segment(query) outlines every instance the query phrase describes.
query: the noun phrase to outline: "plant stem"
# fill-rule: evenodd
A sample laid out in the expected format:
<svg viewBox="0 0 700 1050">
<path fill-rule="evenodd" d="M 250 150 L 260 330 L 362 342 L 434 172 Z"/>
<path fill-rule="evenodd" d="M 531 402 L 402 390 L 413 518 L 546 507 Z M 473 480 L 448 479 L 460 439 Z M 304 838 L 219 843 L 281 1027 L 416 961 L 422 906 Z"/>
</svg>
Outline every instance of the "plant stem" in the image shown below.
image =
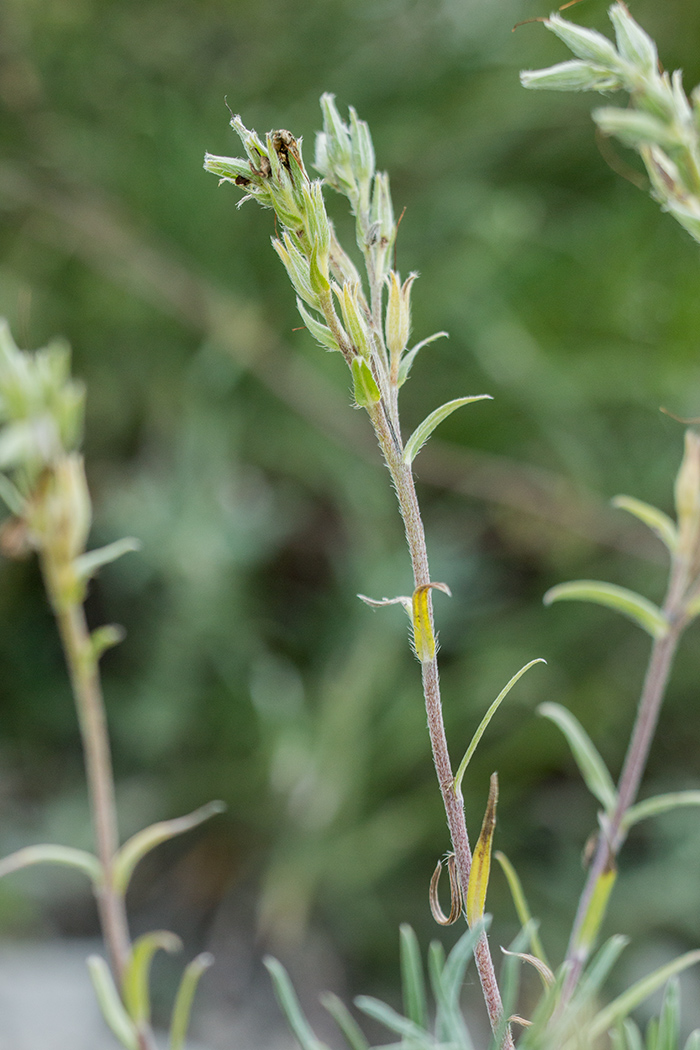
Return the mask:
<svg viewBox="0 0 700 1050">
<path fill-rule="evenodd" d="M 100 886 L 95 889 L 98 910 L 103 937 L 117 985 L 121 990 L 131 950 L 131 945 L 124 896 L 114 885 L 114 862 L 119 844 L 113 772 L 106 718 L 97 658 L 94 652 L 82 604 L 77 602 L 69 603 L 60 600 L 59 572 L 49 555 L 41 560 L 47 589 L 51 599 L 64 651 L 75 702 L 83 749 L 93 826 L 102 877 Z M 139 1050 L 155 1050 L 155 1042 L 149 1023 L 141 1023 L 138 1028 Z"/>
<path fill-rule="evenodd" d="M 455 792 L 453 774 L 443 721 L 437 658 L 422 663 L 422 680 L 432 752 L 464 900 L 467 896 L 467 888 L 472 858 L 461 793 Z M 377 410 L 371 417 L 396 490 L 412 563 L 415 587 L 431 583 L 424 529 L 411 468 L 404 463 L 401 454 L 381 412 Z M 503 1006 L 487 937 L 484 933 L 473 951 L 492 1030 L 496 1032 L 501 1028 L 503 1020 Z M 508 1027 L 503 1037 L 502 1050 L 513 1050 L 514 1043 Z M 398 418 L 394 429 L 398 435 Z"/>
<path fill-rule="evenodd" d="M 635 721 L 618 785 L 617 803 L 611 819 L 599 836 L 596 850 L 579 903 L 566 957 L 570 967 L 562 993 L 561 1006 L 565 1005 L 572 995 L 589 954 L 590 945 L 580 943 L 580 937 L 596 887 L 603 874 L 611 869 L 626 837 L 624 818 L 629 808 L 634 804 L 645 769 L 679 640 L 688 622 L 683 612 L 683 596 L 687 585 L 688 567 L 684 558 L 674 558 L 664 611 L 670 625 L 667 633 L 654 641 L 643 685 Z"/>
</svg>

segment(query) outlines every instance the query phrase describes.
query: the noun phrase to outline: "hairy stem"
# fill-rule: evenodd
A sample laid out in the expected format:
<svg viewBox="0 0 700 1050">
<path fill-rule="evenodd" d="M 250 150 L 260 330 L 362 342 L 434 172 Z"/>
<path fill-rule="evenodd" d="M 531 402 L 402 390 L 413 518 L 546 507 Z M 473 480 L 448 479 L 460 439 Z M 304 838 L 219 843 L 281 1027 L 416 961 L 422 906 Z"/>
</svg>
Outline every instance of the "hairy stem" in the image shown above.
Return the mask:
<svg viewBox="0 0 700 1050">
<path fill-rule="evenodd" d="M 437 659 L 433 659 L 422 664 L 423 687 L 432 752 L 458 871 L 463 897 L 466 901 L 472 858 L 461 793 L 455 793 L 454 780 L 443 720 Z M 424 530 L 411 469 L 403 461 L 382 413 L 376 412 L 371 417 L 396 490 L 412 563 L 415 587 L 431 583 Z M 492 1030 L 498 1031 L 503 1022 L 503 1006 L 487 937 L 483 934 L 476 946 L 474 955 Z M 508 1028 L 503 1039 L 503 1050 L 513 1050 L 514 1042 Z"/>
</svg>

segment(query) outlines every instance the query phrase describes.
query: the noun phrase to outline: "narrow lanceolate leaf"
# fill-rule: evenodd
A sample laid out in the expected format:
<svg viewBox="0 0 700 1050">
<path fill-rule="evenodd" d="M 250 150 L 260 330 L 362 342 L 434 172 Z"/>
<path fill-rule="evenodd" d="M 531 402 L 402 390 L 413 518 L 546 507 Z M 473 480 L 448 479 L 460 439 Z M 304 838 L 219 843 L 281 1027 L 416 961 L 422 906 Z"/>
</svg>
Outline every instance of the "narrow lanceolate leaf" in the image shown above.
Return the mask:
<svg viewBox="0 0 700 1050">
<path fill-rule="evenodd" d="M 134 942 L 124 976 L 123 986 L 124 1004 L 131 1019 L 138 1025 L 150 1021 L 150 991 L 149 987 L 150 969 L 153 957 L 158 950 L 164 950 L 173 953 L 182 949 L 182 943 L 176 935 L 168 931 L 154 931 L 139 938 Z"/>
<path fill-rule="evenodd" d="M 370 1050 L 370 1045 L 356 1021 L 341 999 L 333 993 L 327 992 L 321 994 L 319 998 L 324 1007 L 332 1016 L 342 1033 L 351 1050 Z"/>
<path fill-rule="evenodd" d="M 617 800 L 617 795 L 612 778 L 602 758 L 588 735 L 579 722 L 567 709 L 555 703 L 548 702 L 540 705 L 537 709 L 538 713 L 548 718 L 556 724 L 565 736 L 584 780 L 591 793 L 599 800 L 609 815 L 613 813 Z"/>
<path fill-rule="evenodd" d="M 595 942 L 606 911 L 608 901 L 616 880 L 617 870 L 612 864 L 608 869 L 601 874 L 597 881 L 578 937 L 577 946 L 583 949 L 588 953 Z"/>
<path fill-rule="evenodd" d="M 423 966 L 417 937 L 412 927 L 403 923 L 400 927 L 400 958 L 404 1012 L 408 1018 L 421 1027 L 426 1029 L 428 1022 L 428 1011 Z"/>
<path fill-rule="evenodd" d="M 210 953 L 204 952 L 195 957 L 185 968 L 176 996 L 171 1019 L 169 1046 L 168 1050 L 184 1050 L 192 1004 L 195 992 L 202 974 L 213 964 L 214 958 Z"/>
<path fill-rule="evenodd" d="M 276 996 L 292 1031 L 303 1050 L 329 1050 L 315 1035 L 303 1013 L 290 979 L 286 971 L 279 961 L 269 956 L 264 959 L 264 963 L 271 976 Z"/>
<path fill-rule="evenodd" d="M 87 964 L 100 1009 L 105 1021 L 121 1045 L 128 1050 L 138 1050 L 138 1035 L 135 1025 L 129 1017 L 121 1001 L 106 961 L 99 956 L 94 955 L 87 958 Z"/>
<path fill-rule="evenodd" d="M 114 873 L 115 887 L 118 892 L 126 892 L 133 871 L 140 860 L 152 849 L 161 843 L 194 828 L 211 817 L 226 810 L 226 804 L 220 801 L 213 801 L 201 807 L 188 815 L 170 820 L 158 822 L 135 834 L 121 847 L 116 856 Z"/>
<path fill-rule="evenodd" d="M 431 589 L 439 589 L 451 597 L 451 591 L 445 583 L 429 583 L 416 588 L 413 595 L 412 602 L 413 637 L 416 655 L 421 663 L 429 662 L 435 658 L 436 652 L 436 642 L 430 615 L 429 593 Z"/>
<path fill-rule="evenodd" d="M 676 525 L 669 516 L 657 508 L 645 502 L 629 496 L 619 495 L 612 500 L 612 505 L 620 509 L 626 510 L 647 525 L 662 541 L 671 553 L 677 549 L 678 535 Z"/>
<path fill-rule="evenodd" d="M 510 680 L 489 708 L 477 729 L 458 768 L 454 780 L 453 789 L 456 795 L 460 790 L 463 778 L 467 767 L 486 728 L 500 705 L 512 688 L 531 666 L 539 662 L 546 663 L 543 658 L 535 658 L 519 670 Z"/>
<path fill-rule="evenodd" d="M 297 296 L 297 308 L 307 329 L 318 342 L 327 349 L 331 351 L 337 351 L 341 348 L 328 327 L 310 314 L 306 309 L 301 299 Z"/>
<path fill-rule="evenodd" d="M 627 830 L 642 820 L 681 806 L 700 806 L 700 790 L 688 790 L 679 792 L 658 795 L 644 800 L 629 808 L 622 819 L 622 828 Z"/>
<path fill-rule="evenodd" d="M 614 1024 L 624 1018 L 673 976 L 700 962 L 700 950 L 694 950 L 679 957 L 638 981 L 597 1014 L 591 1023 L 587 1033 L 592 1041 L 604 1033 Z"/>
<path fill-rule="evenodd" d="M 628 589 L 604 582 L 588 580 L 581 580 L 558 585 L 550 589 L 544 596 L 543 600 L 546 605 L 562 600 L 578 600 L 600 604 L 615 610 L 630 618 L 656 639 L 664 637 L 668 633 L 669 625 L 667 619 L 661 609 L 653 603 Z"/>
<path fill-rule="evenodd" d="M 496 810 L 498 798 L 498 776 L 494 772 L 491 776 L 487 806 L 479 838 L 474 851 L 467 890 L 466 908 L 467 920 L 470 927 L 483 917 L 490 873 L 492 845 L 496 822 Z"/>
<path fill-rule="evenodd" d="M 87 580 L 93 577 L 101 567 L 116 560 L 125 553 L 138 551 L 142 548 L 140 541 L 134 538 L 127 537 L 95 550 L 86 553 L 78 557 L 75 561 L 76 572 L 80 580 Z"/>
<path fill-rule="evenodd" d="M 518 918 L 522 927 L 528 929 L 532 951 L 548 967 L 548 959 L 541 941 L 521 884 L 519 877 L 512 864 L 503 852 L 497 850 L 494 855 L 498 861 L 506 877 Z"/>
<path fill-rule="evenodd" d="M 44 844 L 25 847 L 19 850 L 0 861 L 0 877 L 33 865 L 47 863 L 73 867 L 87 875 L 96 887 L 101 881 L 101 867 L 97 857 L 87 851 L 59 845 Z"/>
<path fill-rule="evenodd" d="M 353 358 L 351 367 L 353 380 L 353 387 L 356 404 L 360 407 L 368 408 L 381 400 L 381 394 L 370 366 L 365 358 L 359 355 Z"/>
<path fill-rule="evenodd" d="M 421 341 L 405 353 L 401 360 L 399 368 L 397 384 L 399 388 L 404 384 L 409 375 L 412 366 L 418 353 L 424 347 L 442 337 L 448 337 L 447 331 L 440 331 Z"/>
<path fill-rule="evenodd" d="M 492 399 L 490 394 L 459 398 L 446 403 L 431 413 L 416 429 L 406 443 L 403 456 L 405 463 L 410 466 L 422 447 L 439 424 L 459 407 L 474 402 L 486 399 Z"/>
</svg>

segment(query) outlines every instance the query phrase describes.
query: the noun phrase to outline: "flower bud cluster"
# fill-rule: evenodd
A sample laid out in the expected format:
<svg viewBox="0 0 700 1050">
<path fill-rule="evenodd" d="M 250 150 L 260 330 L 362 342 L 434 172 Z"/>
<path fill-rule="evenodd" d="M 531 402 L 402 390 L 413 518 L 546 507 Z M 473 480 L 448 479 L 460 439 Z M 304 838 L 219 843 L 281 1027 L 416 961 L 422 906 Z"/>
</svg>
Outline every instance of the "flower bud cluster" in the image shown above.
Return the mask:
<svg viewBox="0 0 700 1050">
<path fill-rule="evenodd" d="M 544 24 L 567 45 L 577 58 L 546 69 L 521 73 L 521 82 L 527 88 L 572 91 L 628 91 L 631 103 L 629 108 L 605 107 L 595 110 L 593 117 L 601 131 L 638 151 L 647 169 L 655 197 L 696 240 L 700 241 L 700 97 L 697 88 L 688 99 L 683 88 L 681 72 L 660 72 L 656 44 L 634 20 L 622 0 L 618 0 L 608 11 L 615 31 L 616 43 L 594 30 L 577 26 L 554 13 Z"/>
</svg>

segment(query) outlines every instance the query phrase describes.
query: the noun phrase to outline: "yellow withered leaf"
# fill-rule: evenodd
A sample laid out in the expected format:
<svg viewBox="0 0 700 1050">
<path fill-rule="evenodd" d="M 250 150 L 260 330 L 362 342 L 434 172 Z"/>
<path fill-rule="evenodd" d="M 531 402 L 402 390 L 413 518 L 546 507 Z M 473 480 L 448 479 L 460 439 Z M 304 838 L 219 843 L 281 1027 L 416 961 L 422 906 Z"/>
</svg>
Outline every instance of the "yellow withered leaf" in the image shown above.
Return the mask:
<svg viewBox="0 0 700 1050">
<path fill-rule="evenodd" d="M 466 905 L 467 922 L 471 927 L 483 917 L 490 872 L 492 844 L 496 822 L 496 810 L 498 798 L 498 775 L 494 772 L 491 776 L 487 806 L 479 838 L 474 851 L 468 885 Z"/>
<path fill-rule="evenodd" d="M 445 583 L 428 583 L 417 587 L 413 593 L 412 604 L 412 616 L 415 652 L 420 662 L 425 663 L 434 659 L 436 654 L 436 641 L 431 619 L 429 599 L 429 593 L 431 589 L 439 589 L 451 597 L 451 591 Z"/>
</svg>

